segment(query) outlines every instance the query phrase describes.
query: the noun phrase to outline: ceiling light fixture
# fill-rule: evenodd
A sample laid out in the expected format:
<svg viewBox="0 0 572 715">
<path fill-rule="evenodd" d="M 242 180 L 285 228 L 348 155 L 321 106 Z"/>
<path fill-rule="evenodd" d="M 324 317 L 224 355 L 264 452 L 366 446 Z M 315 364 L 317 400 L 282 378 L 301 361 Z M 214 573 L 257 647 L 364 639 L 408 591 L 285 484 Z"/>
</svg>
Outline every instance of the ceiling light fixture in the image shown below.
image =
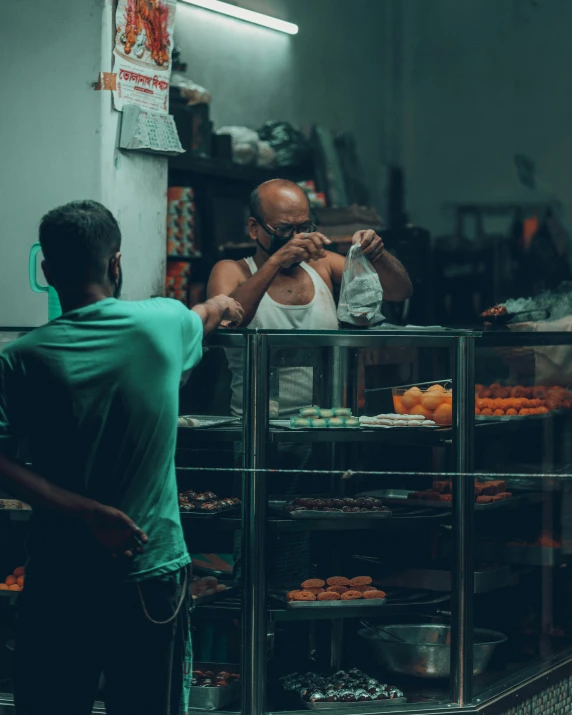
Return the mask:
<svg viewBox="0 0 572 715">
<path fill-rule="evenodd" d="M 298 26 L 294 24 L 260 13 L 242 8 L 219 0 L 183 0 L 183 2 L 205 9 L 259 25 L 278 31 L 293 35 L 298 34 Z"/>
</svg>

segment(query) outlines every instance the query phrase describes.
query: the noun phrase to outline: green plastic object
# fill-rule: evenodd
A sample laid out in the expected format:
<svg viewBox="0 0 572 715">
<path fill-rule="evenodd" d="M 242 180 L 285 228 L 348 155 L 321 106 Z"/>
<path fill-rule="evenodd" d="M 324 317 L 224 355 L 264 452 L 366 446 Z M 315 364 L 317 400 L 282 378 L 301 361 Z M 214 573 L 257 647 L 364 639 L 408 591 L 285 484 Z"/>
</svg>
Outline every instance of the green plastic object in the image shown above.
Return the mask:
<svg viewBox="0 0 572 715">
<path fill-rule="evenodd" d="M 41 248 L 40 243 L 36 243 L 31 247 L 29 259 L 29 278 L 30 286 L 35 293 L 48 293 L 48 320 L 50 321 L 60 316 L 62 312 L 58 295 L 54 288 L 48 285 L 44 286 L 39 283 L 37 277 L 37 255 Z"/>
</svg>

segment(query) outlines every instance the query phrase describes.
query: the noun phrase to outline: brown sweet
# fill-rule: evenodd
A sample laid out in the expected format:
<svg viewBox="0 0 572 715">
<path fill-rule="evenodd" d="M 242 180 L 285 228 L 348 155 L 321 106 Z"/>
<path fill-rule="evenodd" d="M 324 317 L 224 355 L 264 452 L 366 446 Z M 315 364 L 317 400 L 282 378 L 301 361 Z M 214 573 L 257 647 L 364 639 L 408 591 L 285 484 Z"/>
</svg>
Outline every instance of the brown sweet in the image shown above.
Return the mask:
<svg viewBox="0 0 572 715">
<path fill-rule="evenodd" d="M 367 591 L 372 590 L 374 587 L 370 584 L 366 584 L 368 585 L 356 585 L 358 586 L 353 585 L 351 586 L 351 590 L 359 591 L 359 592 L 363 593 Z M 346 589 L 346 591 L 348 590 L 350 589 Z"/>
<path fill-rule="evenodd" d="M 320 593 L 317 598 L 318 601 L 331 601 L 340 600 L 341 597 L 339 593 L 334 592 L 330 592 L 326 591 L 327 592 Z"/>
<path fill-rule="evenodd" d="M 325 582 L 320 579 L 308 579 L 301 584 L 301 589 L 318 588 L 322 588 L 325 586 Z"/>
<path fill-rule="evenodd" d="M 386 598 L 386 593 L 380 590 L 370 590 L 363 593 L 363 598 L 366 599 L 381 599 Z"/>
<path fill-rule="evenodd" d="M 354 600 L 361 599 L 362 597 L 362 593 L 358 591 L 350 589 L 345 593 L 341 595 L 341 600 Z"/>
<path fill-rule="evenodd" d="M 343 594 L 349 590 L 347 586 L 328 586 L 326 589 L 327 592 L 333 592 L 337 593 L 341 595 Z"/>
<path fill-rule="evenodd" d="M 324 592 L 324 588 L 311 588 L 313 587 L 307 588 L 307 587 L 302 590 L 305 590 L 315 594 L 316 595 L 318 595 Z"/>
<path fill-rule="evenodd" d="M 477 504 L 482 504 L 493 503 L 494 499 L 492 496 L 486 495 L 481 495 L 483 496 L 479 496 L 475 499 Z"/>
<path fill-rule="evenodd" d="M 350 582 L 349 578 L 339 576 L 335 576 L 327 579 L 328 586 L 349 586 Z"/>
<path fill-rule="evenodd" d="M 295 590 L 288 592 L 287 595 L 288 600 L 295 600 L 295 596 L 302 592 L 299 590 Z"/>
<path fill-rule="evenodd" d="M 432 485 L 432 490 L 439 493 L 446 494 L 451 492 L 451 481 L 434 481 Z"/>
<path fill-rule="evenodd" d="M 299 601 L 315 601 L 317 596 L 309 591 L 303 590 L 295 592 L 292 600 Z"/>
<path fill-rule="evenodd" d="M 499 500 L 510 498 L 513 496 L 511 492 L 502 492 L 496 495 L 496 499 Z"/>
<path fill-rule="evenodd" d="M 350 587 L 357 586 L 371 585 L 373 579 L 368 576 L 356 576 L 350 580 Z"/>
<path fill-rule="evenodd" d="M 493 496 L 507 491 L 506 486 L 506 482 L 502 480 L 492 481 L 483 483 L 483 494 Z"/>
<path fill-rule="evenodd" d="M 439 499 L 439 501 L 448 502 L 452 502 L 453 498 L 453 495 L 451 494 L 440 494 Z"/>
</svg>

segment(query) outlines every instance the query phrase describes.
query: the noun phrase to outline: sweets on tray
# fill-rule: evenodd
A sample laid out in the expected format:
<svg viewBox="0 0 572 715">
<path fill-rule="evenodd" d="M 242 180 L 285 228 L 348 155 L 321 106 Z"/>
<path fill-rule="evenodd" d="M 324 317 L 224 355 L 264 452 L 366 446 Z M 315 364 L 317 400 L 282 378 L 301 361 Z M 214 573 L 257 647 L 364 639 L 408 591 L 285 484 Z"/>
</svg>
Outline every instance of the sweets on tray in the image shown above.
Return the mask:
<svg viewBox="0 0 572 715">
<path fill-rule="evenodd" d="M 480 314 L 482 318 L 497 318 L 501 316 L 505 316 L 509 314 L 506 307 L 502 305 L 497 305 L 487 309 Z"/>
<path fill-rule="evenodd" d="M 290 417 L 290 426 L 293 428 L 303 429 L 314 428 L 354 428 L 360 426 L 358 418 L 353 416 L 350 408 L 341 407 L 333 408 L 308 407 L 300 409 L 299 417 Z"/>
<path fill-rule="evenodd" d="M 341 576 L 333 576 L 326 580 L 320 579 L 308 579 L 301 584 L 299 589 L 294 589 L 286 594 L 289 601 L 331 601 L 338 600 L 347 601 L 363 599 L 369 600 L 386 598 L 386 594 L 372 585 L 373 579 L 369 576 L 358 576 L 351 579 Z"/>
<path fill-rule="evenodd" d="M 377 415 L 376 417 L 361 416 L 359 419 L 361 425 L 366 428 L 370 426 L 416 427 L 432 427 L 436 426 L 435 421 L 426 419 L 423 415 L 415 415 L 391 413 Z"/>
<path fill-rule="evenodd" d="M 196 687 L 223 687 L 228 686 L 240 680 L 240 674 L 236 673 L 232 673 L 222 670 L 218 672 L 208 670 L 194 669 L 192 675 L 191 686 Z"/>
<path fill-rule="evenodd" d="M 227 585 L 219 583 L 217 578 L 213 576 L 207 576 L 205 577 L 194 577 L 191 582 L 190 587 L 190 591 L 193 599 L 200 599 L 201 597 L 213 595 L 227 590 Z"/>
<path fill-rule="evenodd" d="M 390 510 L 383 505 L 382 500 L 377 498 L 362 497 L 358 498 L 322 498 L 302 497 L 295 499 L 283 507 L 286 512 L 305 511 L 317 511 L 329 513 L 334 512 L 353 513 L 376 512 L 386 512 Z"/>
<path fill-rule="evenodd" d="M 501 480 L 493 480 L 495 481 L 482 482 L 474 481 L 474 487 L 475 503 L 482 504 L 497 502 L 512 497 L 512 493 L 507 491 L 506 481 Z M 445 480 L 438 480 L 433 482 L 431 489 L 420 491 L 416 491 L 408 493 L 408 499 L 435 501 L 452 502 L 452 485 L 451 481 Z"/>
<path fill-rule="evenodd" d="M 303 701 L 312 703 L 329 702 L 364 702 L 379 701 L 400 698 L 404 697 L 403 692 L 395 687 L 385 684 L 355 668 L 348 671 L 341 670 L 330 676 L 325 676 L 312 672 L 303 674 L 297 673 L 291 673 L 280 678 L 281 684 L 285 691 L 299 694 Z"/>
<path fill-rule="evenodd" d="M 241 504 L 239 498 L 219 498 L 215 493 L 208 491 L 201 493 L 197 493 L 192 490 L 188 490 L 179 494 L 179 507 L 181 512 L 197 512 L 202 513 L 217 512 L 232 508 Z"/>
<path fill-rule="evenodd" d="M 6 577 L 5 581 L 2 583 L 0 583 L 0 590 L 18 591 L 22 591 L 24 586 L 25 574 L 25 570 L 23 566 L 20 566 L 15 569 L 12 574 Z"/>
<path fill-rule="evenodd" d="M 498 383 L 494 383 L 488 386 L 479 384 L 475 386 L 476 396 L 475 411 L 477 415 L 490 416 L 524 416 L 545 414 L 554 410 L 572 408 L 572 392 L 560 386 L 536 386 L 532 387 L 519 385 L 513 386 L 503 386 Z"/>
<path fill-rule="evenodd" d="M 21 501 L 12 499 L 0 499 L 0 509 L 9 510 L 31 510 L 31 507 L 25 503 Z"/>
<path fill-rule="evenodd" d="M 416 386 L 409 388 L 392 388 L 393 401 L 395 412 L 400 415 L 409 415 L 420 416 L 427 420 L 431 420 L 440 425 L 450 425 L 452 421 L 452 400 L 453 396 L 452 389 L 446 389 L 442 384 L 435 384 L 425 389 Z"/>
</svg>

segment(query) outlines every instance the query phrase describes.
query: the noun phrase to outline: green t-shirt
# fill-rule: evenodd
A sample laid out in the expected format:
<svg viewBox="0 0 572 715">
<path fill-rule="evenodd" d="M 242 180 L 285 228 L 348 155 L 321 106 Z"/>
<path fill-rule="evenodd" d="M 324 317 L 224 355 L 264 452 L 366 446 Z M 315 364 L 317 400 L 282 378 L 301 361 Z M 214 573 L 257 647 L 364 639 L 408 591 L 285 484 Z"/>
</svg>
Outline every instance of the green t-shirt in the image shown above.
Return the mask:
<svg viewBox="0 0 572 715">
<path fill-rule="evenodd" d="M 179 389 L 183 375 L 199 362 L 202 356 L 203 324 L 198 315 L 175 300 L 157 298 L 140 302 L 123 302 L 110 298 L 68 313 L 18 339 L 0 353 L 0 449 L 9 455 L 17 439 L 26 438 L 34 470 L 55 484 L 125 511 L 150 537 L 143 554 L 134 558 L 124 576 L 130 580 L 142 580 L 182 568 L 190 562 L 183 536 L 179 512 L 174 457 L 176 445 Z M 78 525 L 53 513 L 33 513 L 29 549 L 43 559 L 57 551 L 64 557 L 85 559 L 97 552 Z"/>
</svg>

